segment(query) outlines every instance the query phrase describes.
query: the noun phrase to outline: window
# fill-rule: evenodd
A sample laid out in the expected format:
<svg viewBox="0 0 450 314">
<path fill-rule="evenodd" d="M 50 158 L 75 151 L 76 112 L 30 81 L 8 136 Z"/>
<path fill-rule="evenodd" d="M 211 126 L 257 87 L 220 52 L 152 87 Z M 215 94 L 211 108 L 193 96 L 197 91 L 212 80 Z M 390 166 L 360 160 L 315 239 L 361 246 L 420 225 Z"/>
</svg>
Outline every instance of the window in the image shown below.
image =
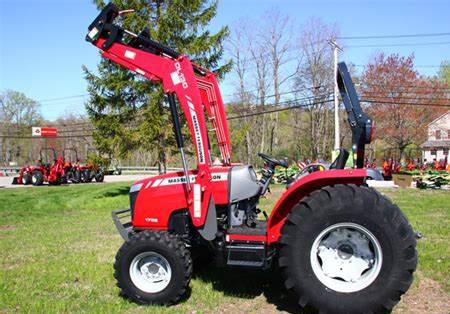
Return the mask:
<svg viewBox="0 0 450 314">
<path fill-rule="evenodd" d="M 449 149 L 447 148 L 443 148 L 443 154 L 444 156 L 448 156 Z"/>
<path fill-rule="evenodd" d="M 430 154 L 434 156 L 438 155 L 437 154 L 437 150 L 436 149 L 432 149 Z"/>
<path fill-rule="evenodd" d="M 435 135 L 436 140 L 440 140 L 441 138 L 441 130 L 436 130 Z"/>
</svg>

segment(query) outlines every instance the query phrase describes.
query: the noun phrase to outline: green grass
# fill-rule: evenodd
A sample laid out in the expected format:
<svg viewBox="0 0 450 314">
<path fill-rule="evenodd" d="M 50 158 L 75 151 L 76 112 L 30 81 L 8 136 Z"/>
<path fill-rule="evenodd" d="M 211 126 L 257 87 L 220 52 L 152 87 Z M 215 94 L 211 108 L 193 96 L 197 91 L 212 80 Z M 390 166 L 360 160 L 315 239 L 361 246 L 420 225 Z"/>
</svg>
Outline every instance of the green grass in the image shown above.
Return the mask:
<svg viewBox="0 0 450 314">
<path fill-rule="evenodd" d="M 248 303 L 252 312 L 263 311 L 267 303 L 275 304 L 279 310 L 293 306 L 286 299 L 278 275 L 270 273 L 217 269 L 211 266 L 201 268 L 197 265 L 188 298 L 176 306 L 168 308 L 138 306 L 121 298 L 115 284 L 112 266 L 115 254 L 122 242 L 114 227 L 110 217 L 111 210 L 128 207 L 128 183 L 77 185 L 58 187 L 43 187 L 0 190 L 0 312 L 30 312 L 34 313 L 77 312 L 112 313 L 130 312 L 135 313 L 191 313 L 216 312 L 219 307 L 224 310 L 235 311 Z M 404 211 L 415 228 L 424 234 L 424 238 L 419 242 L 420 270 L 425 276 L 438 280 L 448 292 L 450 288 L 450 250 L 448 246 L 450 218 L 450 193 L 441 191 L 420 191 L 407 189 L 387 193 Z M 274 186 L 271 195 L 261 201 L 265 210 L 273 205 L 283 188 Z"/>
</svg>

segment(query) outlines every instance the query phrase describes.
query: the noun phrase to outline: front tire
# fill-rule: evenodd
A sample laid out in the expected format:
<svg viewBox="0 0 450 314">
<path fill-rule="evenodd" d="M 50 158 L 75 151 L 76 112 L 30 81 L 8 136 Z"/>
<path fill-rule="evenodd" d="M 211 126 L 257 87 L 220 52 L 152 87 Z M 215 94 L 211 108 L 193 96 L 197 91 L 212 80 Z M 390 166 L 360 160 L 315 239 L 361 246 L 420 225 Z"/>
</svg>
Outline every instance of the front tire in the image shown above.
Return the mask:
<svg viewBox="0 0 450 314">
<path fill-rule="evenodd" d="M 279 263 L 285 278 L 285 285 L 297 295 L 301 306 L 310 306 L 324 313 L 383 313 L 391 310 L 411 285 L 417 262 L 415 234 L 398 207 L 373 189 L 351 185 L 338 185 L 334 187 L 326 187 L 313 193 L 294 207 L 282 229 L 281 245 Z"/>
<path fill-rule="evenodd" d="M 29 173 L 24 173 L 22 177 L 22 184 L 25 185 L 30 185 L 28 184 L 32 183 L 32 175 Z"/>
<path fill-rule="evenodd" d="M 116 261 L 114 265 L 117 284 L 123 294 L 136 303 L 143 304 L 170 305 L 178 302 L 185 293 L 190 281 L 192 274 L 192 262 L 189 251 L 186 248 L 184 243 L 176 236 L 165 232 L 144 231 L 134 235 L 122 245 L 116 256 Z"/>
</svg>

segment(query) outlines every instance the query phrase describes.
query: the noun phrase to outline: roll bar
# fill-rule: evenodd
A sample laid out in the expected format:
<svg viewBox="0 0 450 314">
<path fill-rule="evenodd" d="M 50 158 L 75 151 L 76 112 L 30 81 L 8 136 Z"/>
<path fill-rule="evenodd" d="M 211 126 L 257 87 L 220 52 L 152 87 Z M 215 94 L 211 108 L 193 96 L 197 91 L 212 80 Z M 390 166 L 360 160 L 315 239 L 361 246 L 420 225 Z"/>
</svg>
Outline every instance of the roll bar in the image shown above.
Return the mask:
<svg viewBox="0 0 450 314">
<path fill-rule="evenodd" d="M 337 78 L 338 88 L 346 110 L 349 124 L 352 131 L 352 151 L 353 163 L 356 168 L 363 168 L 364 166 L 365 144 L 370 144 L 372 139 L 375 127 L 372 119 L 362 110 L 357 93 L 347 67 L 343 61 L 338 64 L 338 71 Z"/>
</svg>

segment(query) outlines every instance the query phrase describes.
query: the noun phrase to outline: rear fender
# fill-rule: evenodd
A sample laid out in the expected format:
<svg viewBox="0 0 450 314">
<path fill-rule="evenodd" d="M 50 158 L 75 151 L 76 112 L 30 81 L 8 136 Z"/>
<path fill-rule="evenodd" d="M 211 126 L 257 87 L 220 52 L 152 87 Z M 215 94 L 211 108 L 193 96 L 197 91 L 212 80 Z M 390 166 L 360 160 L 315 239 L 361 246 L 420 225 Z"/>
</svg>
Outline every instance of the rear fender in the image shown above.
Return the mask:
<svg viewBox="0 0 450 314">
<path fill-rule="evenodd" d="M 267 230 L 268 244 L 273 243 L 278 241 L 281 229 L 284 224 L 286 218 L 293 208 L 300 200 L 314 191 L 326 186 L 330 186 L 338 184 L 353 184 L 360 185 L 364 184 L 367 173 L 366 169 L 344 169 L 342 170 L 331 170 L 314 172 L 301 178 L 293 184 L 285 191 L 277 202 L 272 211 L 267 223 Z"/>
</svg>

